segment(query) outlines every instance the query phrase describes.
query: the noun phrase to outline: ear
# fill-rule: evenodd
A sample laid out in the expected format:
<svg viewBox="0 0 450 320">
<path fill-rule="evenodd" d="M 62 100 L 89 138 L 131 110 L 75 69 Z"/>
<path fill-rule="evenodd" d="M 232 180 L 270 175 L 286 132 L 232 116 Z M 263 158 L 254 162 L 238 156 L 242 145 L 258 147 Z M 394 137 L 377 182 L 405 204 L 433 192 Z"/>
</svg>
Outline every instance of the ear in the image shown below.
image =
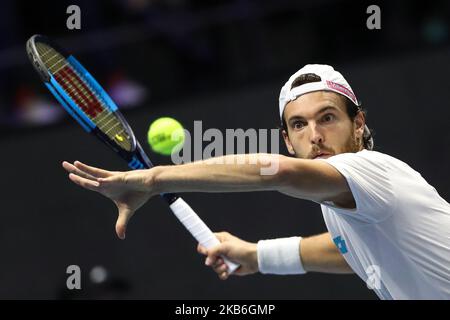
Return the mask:
<svg viewBox="0 0 450 320">
<path fill-rule="evenodd" d="M 287 151 L 288 149 L 289 154 L 294 156 L 295 154 L 293 147 L 291 143 L 287 132 L 283 128 L 282 133 L 282 135 L 285 143 L 286 145 Z"/>
<path fill-rule="evenodd" d="M 354 119 L 355 129 L 355 133 L 357 137 L 362 139 L 364 131 L 365 123 L 365 115 L 363 111 L 361 111 L 357 113 Z"/>
</svg>

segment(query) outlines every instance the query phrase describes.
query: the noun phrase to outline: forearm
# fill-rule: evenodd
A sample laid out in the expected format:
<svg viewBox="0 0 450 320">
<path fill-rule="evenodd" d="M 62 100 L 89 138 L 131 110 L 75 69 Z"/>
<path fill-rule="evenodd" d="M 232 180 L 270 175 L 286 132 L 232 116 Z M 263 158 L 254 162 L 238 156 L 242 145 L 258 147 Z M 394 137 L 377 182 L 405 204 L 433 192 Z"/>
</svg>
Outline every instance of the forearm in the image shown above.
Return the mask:
<svg viewBox="0 0 450 320">
<path fill-rule="evenodd" d="M 284 156 L 273 154 L 247 154 L 245 155 L 229 155 L 181 165 L 161 166 L 152 168 L 150 172 L 152 176 L 152 183 L 159 193 L 168 192 L 234 192 L 253 191 L 276 190 L 280 183 L 280 176 L 278 171 L 279 163 Z"/>
<path fill-rule="evenodd" d="M 306 271 L 311 272 L 336 273 L 344 274 L 347 273 L 353 273 L 353 271 L 347 263 L 333 242 L 329 233 L 325 233 L 307 238 L 303 238 L 300 245 L 301 261 Z"/>
</svg>

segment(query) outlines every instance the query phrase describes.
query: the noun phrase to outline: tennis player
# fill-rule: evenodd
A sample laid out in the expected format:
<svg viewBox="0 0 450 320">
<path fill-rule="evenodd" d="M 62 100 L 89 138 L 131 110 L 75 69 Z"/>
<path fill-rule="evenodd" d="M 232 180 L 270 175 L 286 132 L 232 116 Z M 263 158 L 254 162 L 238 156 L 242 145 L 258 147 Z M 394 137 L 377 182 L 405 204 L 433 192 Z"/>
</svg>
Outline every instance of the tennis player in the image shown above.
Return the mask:
<svg viewBox="0 0 450 320">
<path fill-rule="evenodd" d="M 381 299 L 450 299 L 450 206 L 420 174 L 403 162 L 391 156 L 373 150 L 373 140 L 365 119 L 365 114 L 351 87 L 340 73 L 326 65 L 307 65 L 291 76 L 280 91 L 279 106 L 283 137 L 291 157 L 272 154 L 246 154 L 246 164 L 233 163 L 235 155 L 227 155 L 223 159 L 215 158 L 215 165 L 205 160 L 177 166 L 159 166 L 146 170 L 114 172 L 92 167 L 79 162 L 63 164 L 73 182 L 87 189 L 99 192 L 113 200 L 120 211 L 115 230 L 120 238 L 124 238 L 127 223 L 136 210 L 151 197 L 163 192 L 230 192 L 275 190 L 296 198 L 309 200 L 320 204 L 328 232 L 307 238 L 299 236 L 259 241 L 255 243 L 246 242 L 226 232 L 216 233 L 221 243 L 210 250 L 198 245 L 198 251 L 207 256 L 205 264 L 212 267 L 222 280 L 229 277 L 222 255 L 242 265 L 234 274 L 244 275 L 260 272 L 264 274 L 303 274 L 307 272 L 346 273 L 354 272 L 372 288 Z M 272 175 L 261 175 L 261 170 L 268 160 L 278 163 L 278 170 Z"/>
</svg>

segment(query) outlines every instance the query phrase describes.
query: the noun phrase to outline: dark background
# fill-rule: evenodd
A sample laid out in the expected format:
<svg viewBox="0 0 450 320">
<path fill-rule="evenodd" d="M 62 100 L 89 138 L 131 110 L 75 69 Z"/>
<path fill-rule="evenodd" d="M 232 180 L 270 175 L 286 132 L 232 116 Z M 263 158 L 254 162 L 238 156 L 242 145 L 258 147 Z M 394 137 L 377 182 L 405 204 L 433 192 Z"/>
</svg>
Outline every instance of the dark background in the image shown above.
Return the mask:
<svg viewBox="0 0 450 320">
<path fill-rule="evenodd" d="M 60 165 L 62 160 L 77 160 L 114 170 L 127 170 L 126 166 L 110 150 L 88 135 L 74 122 L 65 116 L 41 83 L 26 58 L 24 44 L 33 33 L 49 35 L 72 51 L 109 91 L 131 88 L 140 93 L 132 100 L 124 93 L 122 109 L 140 141 L 144 143 L 149 123 L 161 116 L 173 116 L 191 131 L 194 120 L 202 120 L 204 131 L 208 128 L 276 128 L 278 124 L 278 95 L 281 87 L 290 75 L 307 63 L 328 63 L 343 73 L 368 111 L 368 125 L 375 130 L 375 149 L 397 157 L 411 165 L 448 200 L 450 195 L 449 108 L 448 101 L 450 65 L 449 4 L 443 0 L 424 3 L 405 1 L 380 1 L 376 3 L 332 0 L 312 1 L 170 1 L 60 1 L 55 3 L 2 0 L 0 14 L 0 143 L 1 156 L 0 299 L 102 298 L 145 299 L 375 299 L 374 295 L 357 276 L 310 274 L 299 276 L 263 276 L 233 277 L 223 283 L 203 263 L 203 258 L 196 253 L 196 244 L 160 198 L 151 199 L 130 222 L 126 241 L 117 240 L 114 230 L 117 209 L 107 199 L 71 184 Z M 185 198 L 214 231 L 226 230 L 250 241 L 297 235 L 312 235 L 326 231 L 318 205 L 270 192 L 238 194 L 184 194 Z M 66 267 L 73 264 L 79 265 L 82 271 L 82 291 L 66 290 Z M 82 14 L 82 30 L 66 30 L 66 9 L 69 4 L 79 4 Z M 381 7 L 381 30 L 368 30 L 366 7 L 375 3 Z M 98 285 L 90 281 L 89 273 L 94 266 L 103 266 L 108 272 L 108 280 Z M 144 145 L 155 163 L 170 164 L 170 158 L 155 155 Z M 279 152 L 287 154 L 282 144 Z"/>
</svg>

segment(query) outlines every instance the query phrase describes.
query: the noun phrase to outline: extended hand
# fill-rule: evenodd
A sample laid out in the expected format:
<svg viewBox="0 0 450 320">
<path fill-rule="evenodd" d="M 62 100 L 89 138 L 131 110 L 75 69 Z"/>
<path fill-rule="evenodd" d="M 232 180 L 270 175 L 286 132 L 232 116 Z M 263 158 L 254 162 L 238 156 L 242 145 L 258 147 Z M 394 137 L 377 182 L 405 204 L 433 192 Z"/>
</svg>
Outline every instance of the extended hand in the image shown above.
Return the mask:
<svg viewBox="0 0 450 320">
<path fill-rule="evenodd" d="M 69 172 L 69 176 L 70 180 L 86 189 L 98 192 L 112 200 L 116 205 L 118 209 L 118 218 L 116 224 L 116 233 L 120 239 L 124 239 L 125 237 L 127 223 L 134 213 L 156 193 L 152 188 L 151 178 L 149 170 L 138 170 L 121 172 L 109 171 L 89 166 L 78 161 L 76 161 L 72 164 L 65 161 L 61 164 L 65 170 Z"/>
<path fill-rule="evenodd" d="M 220 242 L 220 244 L 214 247 L 207 249 L 199 244 L 197 248 L 198 252 L 207 256 L 205 263 L 206 266 L 211 266 L 218 275 L 220 279 L 225 280 L 228 278 L 229 274 L 226 265 L 221 257 L 223 256 L 234 262 L 235 262 L 241 265 L 233 274 L 244 276 L 258 272 L 258 267 L 256 245 L 257 244 L 244 241 L 226 232 L 214 233 Z"/>
</svg>

